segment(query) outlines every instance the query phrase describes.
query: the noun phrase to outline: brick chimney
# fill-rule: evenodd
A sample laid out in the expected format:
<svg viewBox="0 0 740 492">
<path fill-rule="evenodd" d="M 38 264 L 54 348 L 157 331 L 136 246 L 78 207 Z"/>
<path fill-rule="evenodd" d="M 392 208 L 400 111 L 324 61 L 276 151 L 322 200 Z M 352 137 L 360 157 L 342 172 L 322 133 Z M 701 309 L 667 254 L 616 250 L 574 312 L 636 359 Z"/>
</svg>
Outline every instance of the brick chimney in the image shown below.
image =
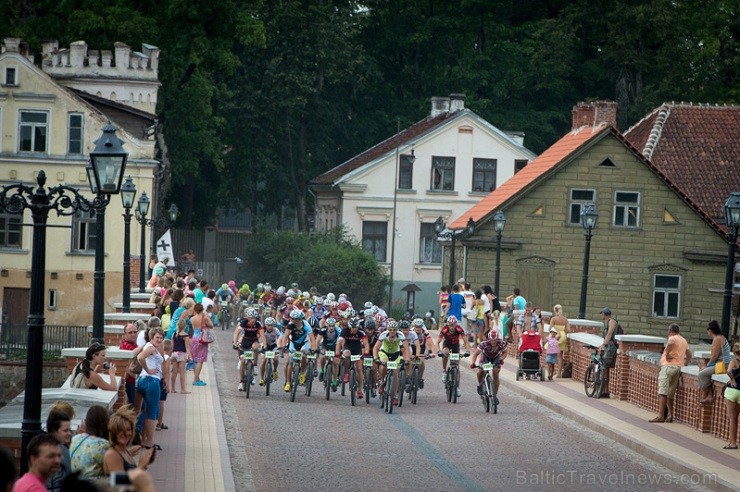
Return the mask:
<svg viewBox="0 0 740 492">
<path fill-rule="evenodd" d="M 579 102 L 572 110 L 572 129 L 576 129 L 585 126 L 597 126 L 604 124 L 612 126 L 616 128 L 616 120 L 618 103 L 614 101 L 610 101 L 600 100 L 602 101 L 584 102 Z"/>
</svg>

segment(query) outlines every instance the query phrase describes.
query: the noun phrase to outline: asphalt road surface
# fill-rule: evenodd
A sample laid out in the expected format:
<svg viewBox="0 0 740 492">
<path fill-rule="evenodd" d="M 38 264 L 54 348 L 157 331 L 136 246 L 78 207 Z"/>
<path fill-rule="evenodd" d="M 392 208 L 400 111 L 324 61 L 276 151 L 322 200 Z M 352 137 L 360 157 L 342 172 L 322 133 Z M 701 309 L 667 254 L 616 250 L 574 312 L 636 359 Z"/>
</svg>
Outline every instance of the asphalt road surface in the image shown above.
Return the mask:
<svg viewBox="0 0 740 492">
<path fill-rule="evenodd" d="M 601 490 L 662 491 L 707 490 L 700 485 L 701 477 L 679 475 L 613 441 L 502 387 L 498 415 L 486 414 L 475 389 L 475 375 L 464 366 L 461 371 L 461 396 L 456 404 L 447 403 L 441 380 L 441 360 L 427 360 L 426 384 L 414 406 L 407 400 L 390 416 L 380 409 L 377 399 L 351 407 L 349 396 L 332 393 L 330 401 L 325 400 L 321 383 L 315 378 L 312 397 L 306 397 L 301 386 L 294 403 L 283 390 L 282 359 L 279 383 L 272 386 L 270 396 L 265 396 L 264 388 L 254 384 L 249 399 L 237 389 L 236 353 L 231 347 L 231 334 L 218 330 L 217 343 L 211 344 L 235 481 L 237 490 L 338 491 L 355 490 L 534 491 L 540 490 L 585 491 Z M 521 384 L 542 384 L 524 380 Z"/>
</svg>

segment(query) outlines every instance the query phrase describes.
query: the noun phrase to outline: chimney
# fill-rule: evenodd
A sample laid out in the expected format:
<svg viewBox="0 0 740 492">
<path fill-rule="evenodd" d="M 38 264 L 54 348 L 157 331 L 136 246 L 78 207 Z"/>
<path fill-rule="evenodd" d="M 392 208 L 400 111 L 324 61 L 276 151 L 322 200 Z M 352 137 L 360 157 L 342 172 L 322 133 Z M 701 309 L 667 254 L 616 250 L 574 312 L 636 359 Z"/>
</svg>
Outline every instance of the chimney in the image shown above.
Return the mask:
<svg viewBox="0 0 740 492">
<path fill-rule="evenodd" d="M 4 39 L 4 52 L 19 52 L 20 48 L 21 38 L 16 38 L 8 37 Z"/>
<path fill-rule="evenodd" d="M 585 126 L 597 126 L 605 124 L 616 128 L 617 102 L 613 101 L 600 100 L 591 102 L 580 102 L 572 109 L 572 129 L 576 129 Z"/>
<path fill-rule="evenodd" d="M 124 43 L 120 42 L 114 43 L 115 57 L 115 65 L 118 69 L 120 71 L 124 70 L 130 67 L 130 47 Z"/>
<path fill-rule="evenodd" d="M 437 96 L 431 98 L 432 105 L 431 110 L 431 117 L 433 118 L 442 114 L 448 113 L 450 110 L 450 97 L 435 97 Z"/>
<path fill-rule="evenodd" d="M 87 55 L 87 46 L 85 41 L 76 41 L 70 44 L 70 63 L 72 67 L 79 68 L 84 66 L 84 62 Z"/>
<path fill-rule="evenodd" d="M 464 101 L 467 95 L 460 93 L 453 93 L 449 95 L 450 103 L 450 112 L 460 111 L 465 109 Z"/>
<path fill-rule="evenodd" d="M 143 53 L 149 57 L 149 66 L 147 67 L 157 72 L 158 70 L 158 66 L 160 49 L 155 46 L 147 44 L 142 44 L 142 49 Z"/>
</svg>

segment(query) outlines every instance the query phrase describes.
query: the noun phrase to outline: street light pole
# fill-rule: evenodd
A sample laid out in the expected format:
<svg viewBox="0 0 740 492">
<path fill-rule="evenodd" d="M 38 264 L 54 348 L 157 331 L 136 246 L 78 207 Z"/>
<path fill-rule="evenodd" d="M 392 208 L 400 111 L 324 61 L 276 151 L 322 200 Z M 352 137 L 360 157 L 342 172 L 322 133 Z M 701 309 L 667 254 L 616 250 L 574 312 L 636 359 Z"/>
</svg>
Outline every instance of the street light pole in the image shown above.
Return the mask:
<svg viewBox="0 0 740 492">
<path fill-rule="evenodd" d="M 450 267 L 449 276 L 449 284 L 451 289 L 455 282 L 455 243 L 457 238 L 464 239 L 474 234 L 475 224 L 471 216 L 463 230 L 456 230 L 446 229 L 446 225 L 442 217 L 439 217 L 435 222 L 435 230 L 437 233 L 439 238 L 451 240 Z"/>
<path fill-rule="evenodd" d="M 733 192 L 728 198 L 724 206 L 725 218 L 725 223 L 728 229 L 728 253 L 723 297 L 722 320 L 721 329 L 725 339 L 729 340 L 729 330 L 732 299 L 736 243 L 740 226 L 740 192 Z"/>
<path fill-rule="evenodd" d="M 146 243 L 145 241 L 147 221 L 146 216 L 147 215 L 150 203 L 149 198 L 144 190 L 137 203 L 137 209 L 136 220 L 141 224 L 140 251 L 140 264 L 139 287 L 139 293 L 145 293 L 145 281 Z"/>
<path fill-rule="evenodd" d="M 121 198 L 124 211 L 123 217 L 124 219 L 124 251 L 123 274 L 123 301 L 122 312 L 126 313 L 130 312 L 131 295 L 130 253 L 130 227 L 132 215 L 131 212 L 136 193 L 136 188 L 130 176 L 126 180 L 121 189 Z"/>
<path fill-rule="evenodd" d="M 582 280 L 579 313 L 579 319 L 585 319 L 586 313 L 586 305 L 587 289 L 589 273 L 590 248 L 593 228 L 595 227 L 598 216 L 598 213 L 593 202 L 585 205 L 581 213 L 581 221 L 586 239 L 583 266 Z"/>
<path fill-rule="evenodd" d="M 502 233 L 504 229 L 506 220 L 504 213 L 501 211 L 494 213 L 493 224 L 497 239 L 495 273 L 495 287 L 494 294 L 497 298 L 499 297 L 500 273 L 500 263 L 501 245 Z"/>
</svg>

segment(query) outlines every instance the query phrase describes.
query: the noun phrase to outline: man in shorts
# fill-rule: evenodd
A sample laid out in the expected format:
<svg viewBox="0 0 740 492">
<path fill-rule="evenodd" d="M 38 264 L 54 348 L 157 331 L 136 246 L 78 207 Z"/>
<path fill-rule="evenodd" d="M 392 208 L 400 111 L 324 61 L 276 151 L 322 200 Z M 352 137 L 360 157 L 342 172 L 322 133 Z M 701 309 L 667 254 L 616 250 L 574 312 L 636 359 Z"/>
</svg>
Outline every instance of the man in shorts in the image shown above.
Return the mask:
<svg viewBox="0 0 740 492">
<path fill-rule="evenodd" d="M 471 357 L 472 361 L 470 365 L 471 370 L 477 368 L 478 394 L 482 396 L 484 394 L 483 379 L 485 375 L 482 366 L 487 363 L 493 364 L 492 376 L 493 380 L 494 392 L 497 394 L 499 390 L 499 375 L 501 366 L 506 355 L 506 348 L 507 342 L 501 338 L 496 330 L 491 330 L 488 334 L 487 339 L 478 344 Z"/>
<path fill-rule="evenodd" d="M 661 367 L 658 379 L 659 411 L 657 416 L 649 421 L 654 423 L 673 422 L 674 412 L 674 400 L 681 373 L 681 367 L 687 365 L 692 358 L 692 354 L 687 342 L 679 333 L 680 330 L 677 324 L 674 323 L 669 325 L 668 339 L 661 358 Z"/>
</svg>

